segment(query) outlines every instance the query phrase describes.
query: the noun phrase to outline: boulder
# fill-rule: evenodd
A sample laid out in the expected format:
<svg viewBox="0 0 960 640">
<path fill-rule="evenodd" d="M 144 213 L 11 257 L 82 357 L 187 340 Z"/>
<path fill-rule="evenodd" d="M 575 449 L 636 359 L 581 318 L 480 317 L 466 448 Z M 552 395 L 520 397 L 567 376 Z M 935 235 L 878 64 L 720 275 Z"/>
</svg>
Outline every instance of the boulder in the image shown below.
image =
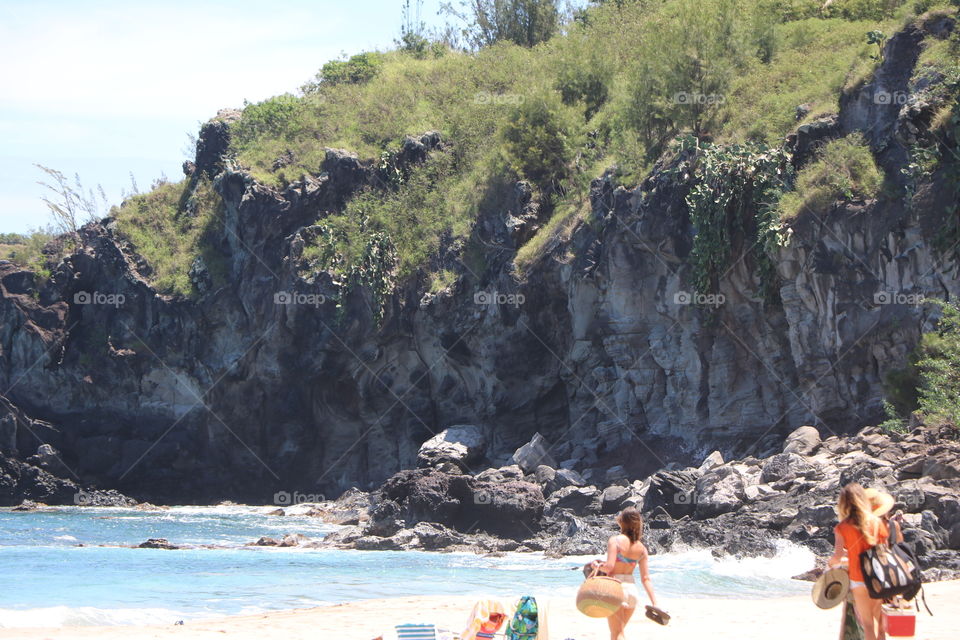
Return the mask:
<svg viewBox="0 0 960 640">
<path fill-rule="evenodd" d="M 476 476 L 476 480 L 495 482 L 505 482 L 513 480 L 523 480 L 524 474 L 521 468 L 517 465 L 511 465 L 498 468 L 491 468 L 484 471 Z"/>
<path fill-rule="evenodd" d="M 462 506 L 463 499 L 470 498 L 471 494 L 467 486 L 467 477 L 447 474 L 437 470 L 402 470 L 387 480 L 381 488 L 383 498 L 396 502 L 401 508 L 401 516 L 408 524 L 424 521 L 440 522 L 448 525 L 456 520 Z"/>
<path fill-rule="evenodd" d="M 948 539 L 948 545 L 950 549 L 960 550 L 960 523 L 953 525 L 949 532 Z"/>
<path fill-rule="evenodd" d="M 814 525 L 822 527 L 831 526 L 837 522 L 837 515 L 833 505 L 812 505 L 810 506 L 804 506 L 799 509 L 798 519 L 801 523 Z"/>
<path fill-rule="evenodd" d="M 887 466 L 877 465 L 872 461 L 884 462 L 876 459 L 858 462 L 842 469 L 839 479 L 839 486 L 844 486 L 852 482 L 856 482 L 864 486 L 874 486 L 878 488 L 889 485 L 894 486 L 897 481 L 896 474 L 893 468 L 886 462 Z"/>
<path fill-rule="evenodd" d="M 814 426 L 801 426 L 788 435 L 785 442 L 783 453 L 794 453 L 803 456 L 809 456 L 814 454 L 820 446 L 821 442 L 821 437 L 819 432 Z"/>
<path fill-rule="evenodd" d="M 923 466 L 922 475 L 933 480 L 948 480 L 956 478 L 960 478 L 960 457 L 955 454 L 950 456 L 942 455 L 935 457 L 931 457 L 924 461 Z"/>
<path fill-rule="evenodd" d="M 56 476 L 67 476 L 72 473 L 63 462 L 59 451 L 49 444 L 41 444 L 37 449 L 35 454 L 25 461 L 39 467 Z"/>
<path fill-rule="evenodd" d="M 387 499 L 382 501 L 378 505 L 370 514 L 370 518 L 363 530 L 363 535 L 368 536 L 391 537 L 404 527 L 400 516 L 401 512 L 401 508 L 395 501 Z"/>
<path fill-rule="evenodd" d="M 695 487 L 695 516 L 699 519 L 711 518 L 726 513 L 738 510 L 745 502 L 746 497 L 744 480 L 740 473 L 734 468 L 729 466 L 720 466 L 706 473 L 697 480 Z"/>
<path fill-rule="evenodd" d="M 400 542 L 392 537 L 386 538 L 375 536 L 364 536 L 355 540 L 352 544 L 355 549 L 362 550 L 372 550 L 376 551 L 389 550 L 399 550 L 402 548 Z"/>
<path fill-rule="evenodd" d="M 363 536 L 361 528 L 357 526 L 347 526 L 327 534 L 323 539 L 324 546 L 343 546 L 350 545 Z"/>
<path fill-rule="evenodd" d="M 577 487 L 569 486 L 557 490 L 550 498 L 549 503 L 550 510 L 568 509 L 573 513 L 580 516 L 597 513 L 600 509 L 599 500 L 601 493 L 594 487 Z"/>
<path fill-rule="evenodd" d="M 297 533 L 295 534 L 285 534 L 279 542 L 277 546 L 280 547 L 297 547 L 308 541 L 310 539 L 302 534 Z"/>
<path fill-rule="evenodd" d="M 487 444 L 486 439 L 481 429 L 475 425 L 463 424 L 449 427 L 426 442 L 419 449 L 417 460 L 417 467 L 422 468 L 435 467 L 444 463 L 455 465 L 464 471 L 468 471 L 470 466 L 484 457 Z"/>
<path fill-rule="evenodd" d="M 553 476 L 552 480 L 548 482 L 544 490 L 545 494 L 549 496 L 559 489 L 567 486 L 581 487 L 586 484 L 583 478 L 575 471 L 568 469 L 558 469 Z"/>
<path fill-rule="evenodd" d="M 410 530 L 417 537 L 420 547 L 425 550 L 436 550 L 445 548 L 455 544 L 462 544 L 465 537 L 461 534 L 437 523 L 422 522 L 417 524 Z"/>
<path fill-rule="evenodd" d="M 462 531 L 471 531 L 475 529 L 515 540 L 524 540 L 532 537 L 539 531 L 541 518 L 545 508 L 545 500 L 541 489 L 538 485 L 521 481 L 511 481 L 502 483 L 475 481 L 468 483 L 469 496 L 462 500 L 461 509 L 450 525 Z"/>
<path fill-rule="evenodd" d="M 383 498 L 398 503 L 401 515 L 408 525 L 424 521 L 442 524 L 463 532 L 476 530 L 514 539 L 530 538 L 538 531 L 545 504 L 542 490 L 535 484 L 515 480 L 492 482 L 464 475 L 447 474 L 435 469 L 418 469 L 399 472 L 386 481 L 381 488 Z"/>
<path fill-rule="evenodd" d="M 936 514 L 928 510 L 921 513 L 921 521 L 920 528 L 930 534 L 933 538 L 937 547 L 942 547 L 947 545 L 949 534 L 940 524 Z"/>
<path fill-rule="evenodd" d="M 546 490 L 546 488 L 554 479 L 556 475 L 556 470 L 550 466 L 544 465 L 539 465 L 534 473 L 537 483 Z"/>
<path fill-rule="evenodd" d="M 839 115 L 831 114 L 809 123 L 804 124 L 798 127 L 795 132 L 787 136 L 786 145 L 793 151 L 793 162 L 795 167 L 800 167 L 807 163 L 824 143 L 831 139 L 842 135 L 842 128 L 839 122 Z"/>
<path fill-rule="evenodd" d="M 815 467 L 798 454 L 794 453 L 783 453 L 770 457 L 763 465 L 760 481 L 766 483 L 780 482 L 792 480 L 799 478 L 808 478 L 816 475 L 817 471 Z"/>
<path fill-rule="evenodd" d="M 796 508 L 786 507 L 775 513 L 770 518 L 770 526 L 777 528 L 782 528 L 791 524 L 797 520 L 799 513 Z"/>
<path fill-rule="evenodd" d="M 513 461 L 522 469 L 524 473 L 532 473 L 539 465 L 545 465 L 556 468 L 558 465 L 549 452 L 549 445 L 543 436 L 536 432 L 530 442 L 517 449 L 513 456 Z"/>
<path fill-rule="evenodd" d="M 686 471 L 659 471 L 650 478 L 650 484 L 644 500 L 643 507 L 643 512 L 652 512 L 658 507 L 662 507 L 672 518 L 677 518 L 687 515 L 692 515 L 694 511 L 693 498 L 693 493 L 695 489 L 696 474 Z"/>
<path fill-rule="evenodd" d="M 767 484 L 758 484 L 756 485 L 747 485 L 744 491 L 746 500 L 754 502 L 766 499 L 775 495 L 781 495 L 782 492 L 775 490 Z"/>
<path fill-rule="evenodd" d="M 152 538 L 139 544 L 137 548 L 174 550 L 181 548 L 176 545 L 172 544 L 165 538 Z"/>
<path fill-rule="evenodd" d="M 617 513 L 626 506 L 625 502 L 631 497 L 633 492 L 631 487 L 615 485 L 607 488 L 602 493 L 600 498 L 601 504 L 601 513 L 608 514 Z"/>
<path fill-rule="evenodd" d="M 706 472 L 724 464 L 724 460 L 720 451 L 714 451 L 704 459 L 699 468 L 699 471 Z"/>
<path fill-rule="evenodd" d="M 952 527 L 960 523 L 960 500 L 956 495 L 942 497 L 934 509 L 940 520 L 941 524 L 946 527 Z"/>
</svg>

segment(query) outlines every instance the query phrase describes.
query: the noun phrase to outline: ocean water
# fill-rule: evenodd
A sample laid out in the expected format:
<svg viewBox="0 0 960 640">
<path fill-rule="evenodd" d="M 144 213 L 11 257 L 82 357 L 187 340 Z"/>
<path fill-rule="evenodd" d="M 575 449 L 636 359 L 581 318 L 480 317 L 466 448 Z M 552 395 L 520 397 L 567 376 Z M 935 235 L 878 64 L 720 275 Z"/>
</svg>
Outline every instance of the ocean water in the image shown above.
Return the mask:
<svg viewBox="0 0 960 640">
<path fill-rule="evenodd" d="M 241 546 L 260 537 L 298 532 L 317 539 L 337 528 L 306 516 L 267 516 L 269 508 L 233 506 L 229 507 L 177 507 L 158 512 L 118 509 L 68 507 L 32 512 L 0 511 L 0 564 L 3 568 L 4 588 L 0 590 L 0 627 L 97 625 L 108 624 L 171 624 L 175 621 L 305 607 L 364 599 L 416 595 L 484 595 L 514 597 L 528 593 L 573 596 L 582 578 L 578 569 L 588 558 L 547 559 L 540 554 L 509 554 L 505 557 L 490 557 L 466 553 L 380 552 L 262 548 Z M 707 550 L 700 550 L 652 556 L 650 566 L 656 590 L 666 598 L 763 598 L 806 593 L 810 586 L 789 578 L 814 566 L 811 552 L 785 543 L 776 558 L 715 560 Z M 172 550 L 134 549 L 107 545 L 134 545 L 154 536 L 179 544 L 216 544 L 229 548 Z"/>
</svg>

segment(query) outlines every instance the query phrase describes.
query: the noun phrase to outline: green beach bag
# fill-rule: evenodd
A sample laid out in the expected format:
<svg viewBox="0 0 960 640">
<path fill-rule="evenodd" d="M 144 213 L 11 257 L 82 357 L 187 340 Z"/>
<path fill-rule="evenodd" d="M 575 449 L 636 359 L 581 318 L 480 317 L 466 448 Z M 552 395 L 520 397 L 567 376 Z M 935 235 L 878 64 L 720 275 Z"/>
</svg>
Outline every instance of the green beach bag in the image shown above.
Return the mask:
<svg viewBox="0 0 960 640">
<path fill-rule="evenodd" d="M 506 636 L 507 640 L 533 640 L 537 639 L 539 625 L 538 618 L 538 608 L 535 598 L 531 596 L 523 596 L 520 601 L 514 614 L 506 630 Z"/>
</svg>

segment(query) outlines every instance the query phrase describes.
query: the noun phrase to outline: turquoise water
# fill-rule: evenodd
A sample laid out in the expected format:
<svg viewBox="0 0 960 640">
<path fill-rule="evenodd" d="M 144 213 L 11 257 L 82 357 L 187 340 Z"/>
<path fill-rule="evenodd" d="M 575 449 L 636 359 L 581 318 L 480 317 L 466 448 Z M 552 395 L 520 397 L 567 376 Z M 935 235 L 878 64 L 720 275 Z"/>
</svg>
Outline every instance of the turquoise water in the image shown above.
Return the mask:
<svg viewBox="0 0 960 640">
<path fill-rule="evenodd" d="M 305 516 L 269 516 L 259 507 L 178 507 L 164 512 L 141 512 L 136 510 L 68 507 L 36 512 L 0 511 L 0 555 L 6 588 L 0 591 L 0 627 L 99 624 L 169 624 L 177 620 L 295 608 L 371 598 L 417 595 L 484 595 L 514 597 L 523 593 L 573 595 L 582 577 L 576 569 L 586 558 L 547 559 L 538 554 L 509 554 L 503 558 L 464 553 L 381 552 L 254 548 L 241 546 L 264 535 L 275 536 L 295 532 L 318 538 L 337 528 Z M 813 565 L 813 555 L 799 548 L 785 545 L 777 558 L 717 561 L 705 550 L 653 556 L 650 569 L 658 592 L 667 597 L 772 597 L 804 593 L 810 586 L 788 579 Z M 151 537 L 162 537 L 178 544 L 217 544 L 230 548 L 174 550 L 134 549 L 104 545 L 135 545 Z"/>
</svg>

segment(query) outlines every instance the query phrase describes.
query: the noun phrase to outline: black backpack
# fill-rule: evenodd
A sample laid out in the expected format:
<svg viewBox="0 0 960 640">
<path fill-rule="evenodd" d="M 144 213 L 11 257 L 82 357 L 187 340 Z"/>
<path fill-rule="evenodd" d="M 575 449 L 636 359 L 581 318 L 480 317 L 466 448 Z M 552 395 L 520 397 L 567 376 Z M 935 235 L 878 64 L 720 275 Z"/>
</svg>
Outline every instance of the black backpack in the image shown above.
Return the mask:
<svg viewBox="0 0 960 640">
<path fill-rule="evenodd" d="M 859 559 L 866 587 L 871 598 L 876 599 L 889 600 L 897 596 L 901 596 L 908 601 L 915 599 L 922 588 L 922 576 L 920 566 L 914 554 L 906 544 L 896 542 L 896 526 L 890 522 L 888 540 L 881 541 L 875 546 L 861 553 Z"/>
</svg>

